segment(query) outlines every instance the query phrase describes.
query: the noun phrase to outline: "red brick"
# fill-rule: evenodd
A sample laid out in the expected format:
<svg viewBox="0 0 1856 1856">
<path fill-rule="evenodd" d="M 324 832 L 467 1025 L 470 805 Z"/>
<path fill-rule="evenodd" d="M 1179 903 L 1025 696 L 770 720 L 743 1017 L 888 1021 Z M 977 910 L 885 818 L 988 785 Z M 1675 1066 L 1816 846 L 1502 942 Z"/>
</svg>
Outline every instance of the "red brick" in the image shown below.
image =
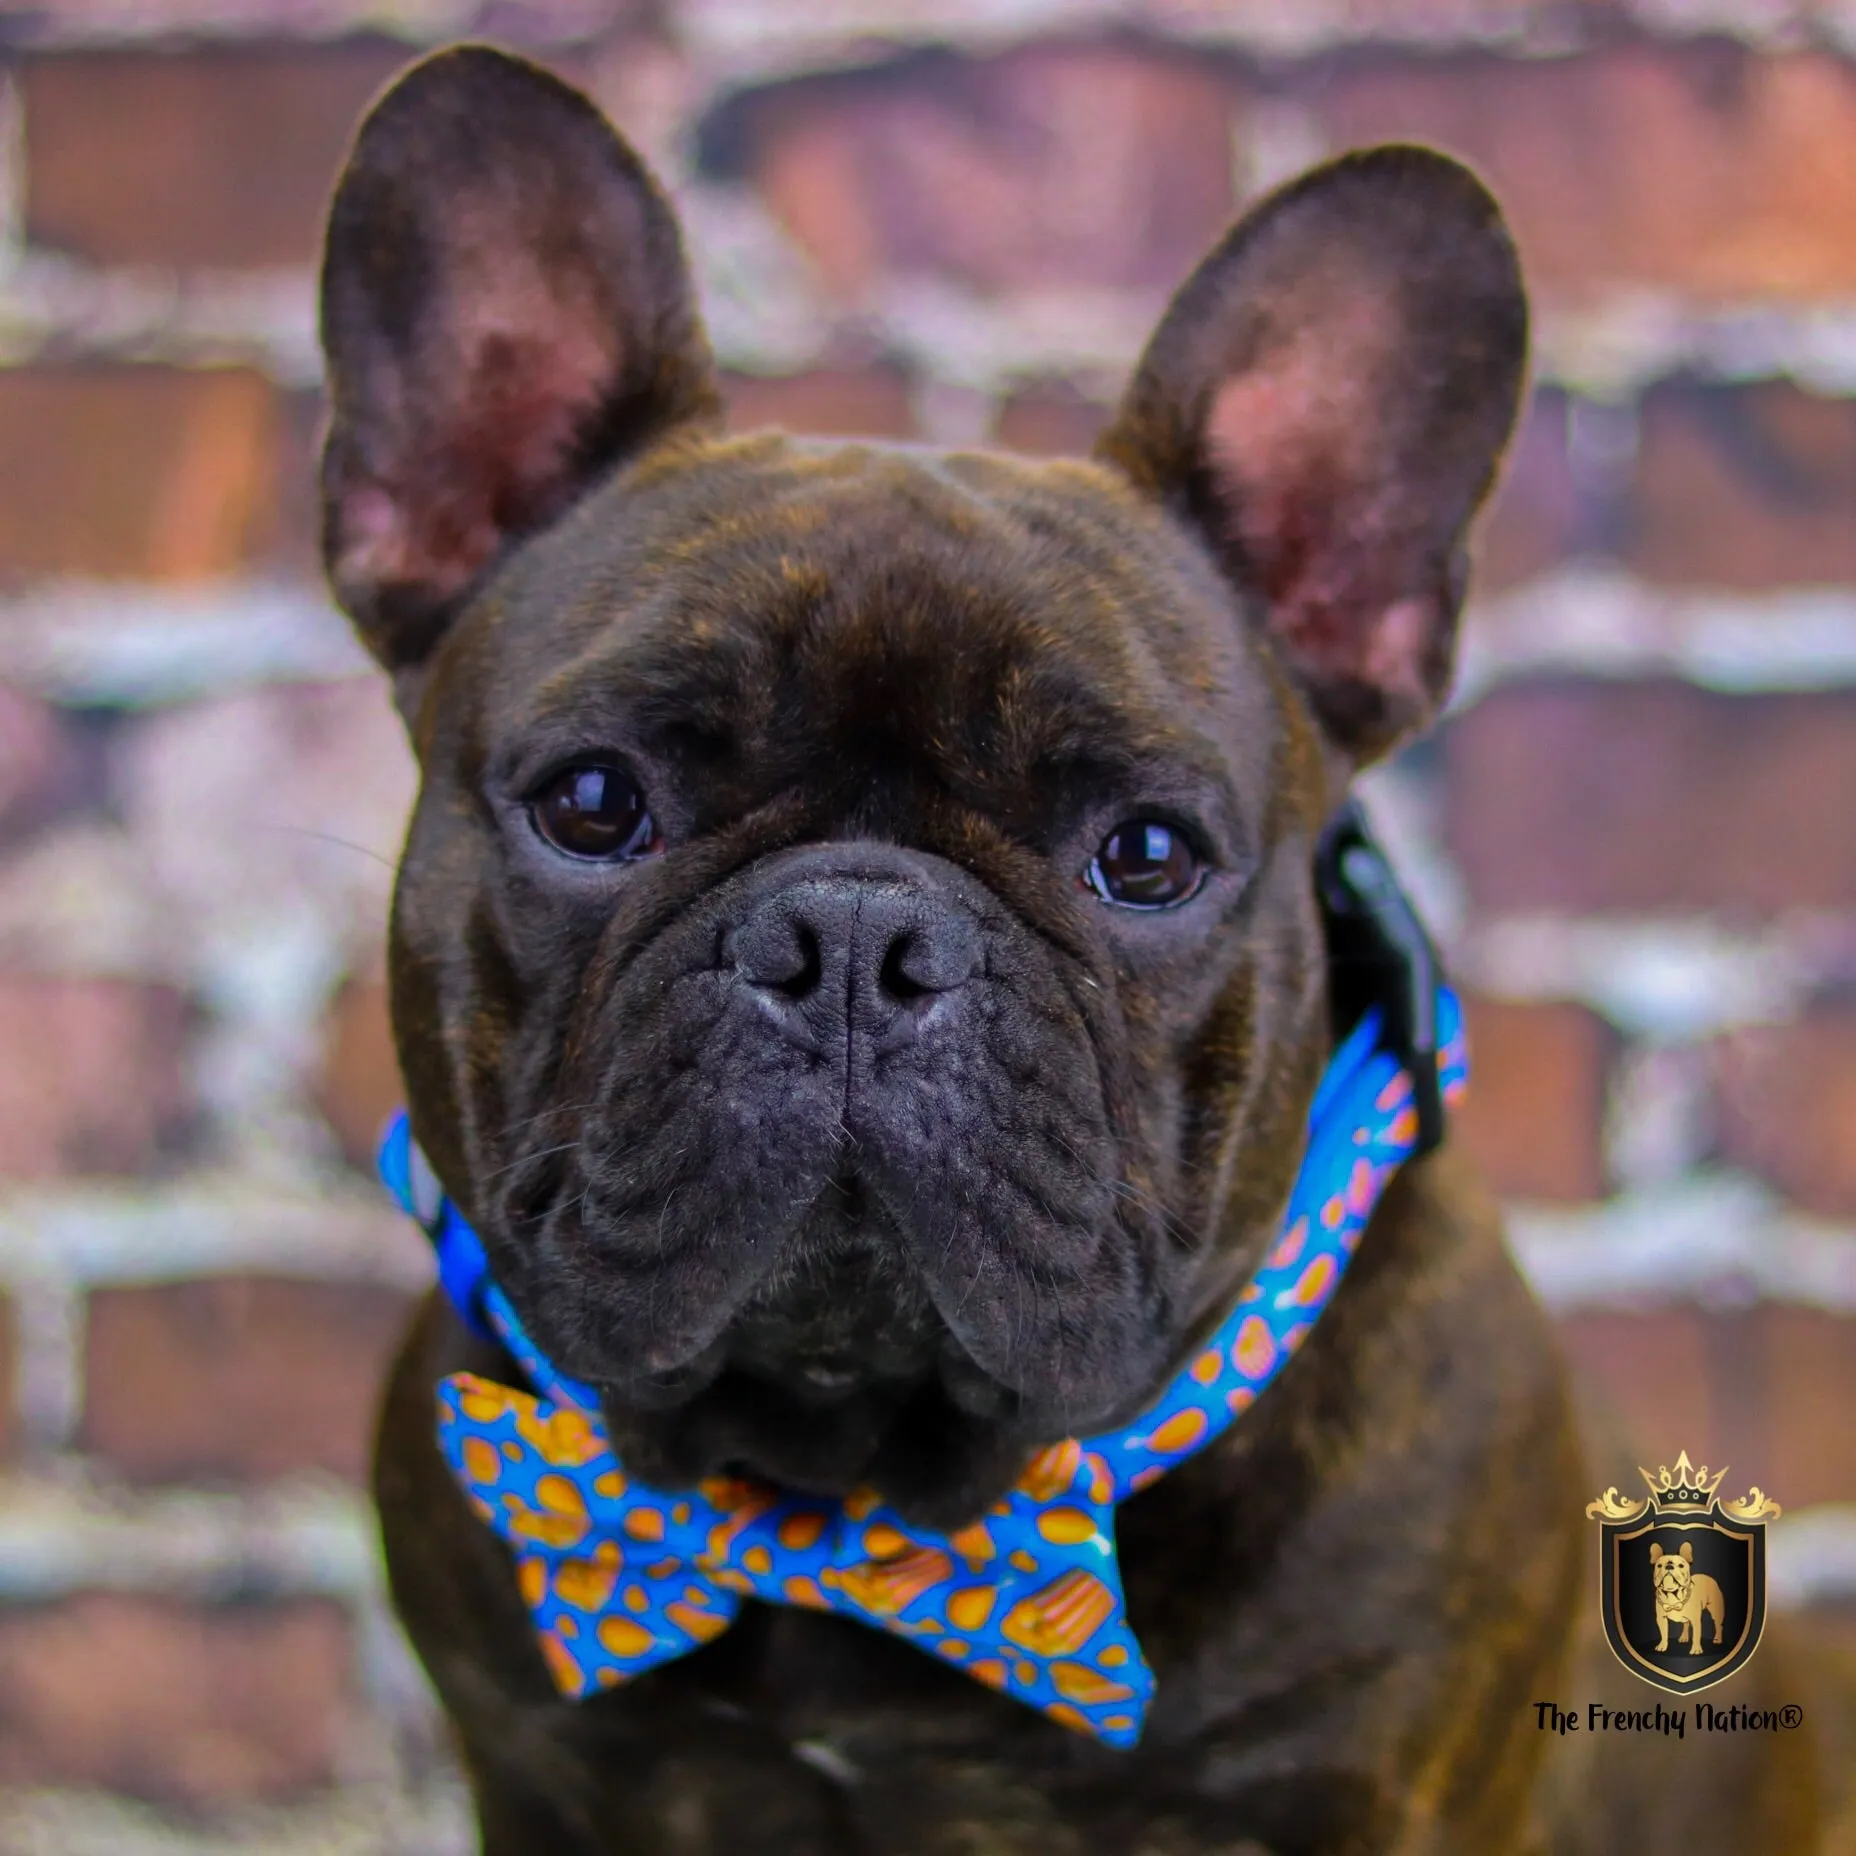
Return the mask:
<svg viewBox="0 0 1856 1856">
<path fill-rule="evenodd" d="M 1005 448 L 1034 456 L 1087 455 L 1107 421 L 1110 409 L 1058 381 L 1026 387 L 1010 396 L 999 411 L 992 439 Z"/>
<path fill-rule="evenodd" d="M 1801 1616 L 1808 1620 L 1807 1633 L 1812 1639 L 1832 1643 L 1838 1657 L 1852 1677 L 1848 1694 L 1842 1698 L 1846 1707 L 1856 1708 L 1850 1697 L 1856 1697 L 1856 1605 L 1828 1600 L 1804 1609 Z"/>
<path fill-rule="evenodd" d="M 1848 1421 L 1856 1408 L 1856 1318 L 1807 1307 L 1774 1305 L 1760 1311 L 1767 1400 L 1772 1417 L 1769 1460 L 1772 1497 L 1796 1508 L 1820 1503 L 1856 1503 L 1856 1427 Z"/>
<path fill-rule="evenodd" d="M 1531 394 L 1508 450 L 1490 505 L 1474 531 L 1474 592 L 1483 598 L 1557 569 L 1580 557 L 1617 556 L 1624 544 L 1634 482 L 1635 423 L 1633 406 L 1600 404 L 1549 386 Z"/>
<path fill-rule="evenodd" d="M 1608 472 L 1600 482 L 1589 461 L 1582 461 L 1572 439 L 1574 411 L 1565 393 L 1543 388 L 1532 396 L 1512 441 L 1490 507 L 1475 530 L 1473 589 L 1484 597 L 1560 567 L 1573 557 L 1604 545 L 1606 510 L 1615 499 L 1617 486 Z"/>
<path fill-rule="evenodd" d="M 1708 1318 L 1694 1307 L 1680 1305 L 1642 1313 L 1584 1311 L 1560 1320 L 1560 1342 L 1582 1404 L 1600 1414 L 1591 1455 L 1595 1475 L 1626 1494 L 1643 1493 L 1634 1467 L 1656 1468 L 1686 1449 L 1694 1462 L 1714 1462 L 1719 1455 L 1721 1406 L 1745 1390 L 1719 1382 Z"/>
<path fill-rule="evenodd" d="M 182 1066 L 191 1011 L 184 997 L 170 988 L 127 981 L 12 974 L 0 976 L 0 1178 L 43 1179 L 78 1174 L 126 1174 L 144 1170 L 161 1160 L 185 1135 L 193 1107 Z"/>
<path fill-rule="evenodd" d="M 1184 55 L 1129 45 L 1044 43 L 982 59 L 924 53 L 879 70 L 798 81 L 736 101 L 726 125 L 711 125 L 711 144 L 734 143 L 724 163 L 753 171 L 773 211 L 810 254 L 829 289 L 844 298 L 859 299 L 888 275 L 932 273 L 985 291 L 1075 285 L 1168 287 L 1177 282 L 1228 222 L 1233 208 L 1230 94 L 1216 66 Z"/>
<path fill-rule="evenodd" d="M 1856 833 L 1849 830 L 1849 795 L 1856 790 L 1856 701 L 1846 694 L 1723 695 L 1665 681 L 1609 682 L 1544 679 L 1497 690 L 1452 723 L 1445 734 L 1445 831 L 1476 905 L 1485 910 L 1647 911 L 1709 909 L 1747 918 L 1793 907 L 1842 907 L 1856 901 Z"/>
<path fill-rule="evenodd" d="M 1334 147 L 1413 137 L 1466 157 L 1485 174 L 1512 218 L 1532 285 L 1547 298 L 1589 298 L 1625 285 L 1667 288 L 1718 300 L 1836 296 L 1856 288 L 1856 166 L 1848 158 L 1856 132 L 1856 67 L 1825 53 L 1764 55 L 1725 40 L 1625 44 L 1558 59 L 1517 59 L 1493 55 L 1353 57 L 1306 67 L 1290 88 L 1313 111 Z"/>
<path fill-rule="evenodd" d="M 389 1016 L 386 984 L 379 980 L 355 979 L 345 984 L 336 997 L 324 1026 L 323 1059 L 316 1086 L 316 1102 L 350 1165 L 372 1174 L 381 1136 L 388 1118 L 405 1103 Z"/>
<path fill-rule="evenodd" d="M 1630 565 L 1649 579 L 1669 584 L 1756 590 L 1781 585 L 1856 582 L 1856 401 L 1812 394 L 1788 383 L 1774 381 L 1735 387 L 1666 382 L 1647 393 L 1641 405 L 1639 455 L 1625 554 Z"/>
<path fill-rule="evenodd" d="M 313 1468 L 358 1481 L 365 1475 L 376 1395 L 408 1314 L 408 1297 L 387 1287 L 248 1277 L 226 1277 L 97 1290 L 89 1301 L 81 1446 L 133 1480 L 255 1480 Z"/>
<path fill-rule="evenodd" d="M 742 433 L 770 426 L 798 435 L 899 440 L 917 437 L 908 382 L 900 373 L 888 369 L 823 368 L 792 376 L 724 375 L 722 383 L 730 429 Z"/>
<path fill-rule="evenodd" d="M 19 1359 L 17 1319 L 13 1304 L 4 1294 L 0 1294 L 0 1463 L 16 1453 L 21 1434 L 19 1414 Z"/>
<path fill-rule="evenodd" d="M 368 100 L 410 54 L 384 41 L 304 46 L 221 45 L 159 51 L 87 51 L 30 58 L 21 68 L 27 150 L 25 218 L 27 238 L 104 264 L 242 267 L 311 263 L 316 256 L 324 213 L 345 147 Z"/>
<path fill-rule="evenodd" d="M 1606 1024 L 1591 1012 L 1573 1005 L 1504 1002 L 1470 996 L 1465 999 L 1472 1068 L 1470 1091 L 1453 1118 L 1454 1129 L 1504 1196 L 1536 1201 L 1589 1201 L 1604 1195 L 1602 1132 L 1607 1074 L 1615 1039 Z"/>
<path fill-rule="evenodd" d="M 1856 1218 L 1856 1010 L 1827 1011 L 1794 1023 L 1749 1028 L 1721 1041 L 1716 1053 L 1718 1131 L 1724 1157 L 1759 1174 L 1804 1208 L 1830 1218 Z"/>
<path fill-rule="evenodd" d="M 1686 1449 L 1693 1463 L 1727 1467 L 1733 1496 L 1755 1483 L 1788 1510 L 1856 1499 L 1856 1434 L 1844 1419 L 1856 1405 L 1856 1318 L 1792 1304 L 1764 1304 L 1738 1311 L 1712 1314 L 1685 1304 L 1641 1312 L 1582 1312 L 1561 1320 L 1561 1341 L 1580 1392 L 1618 1425 L 1595 1468 L 1625 1492 L 1641 1492 L 1635 1465 L 1654 1470 Z"/>
<path fill-rule="evenodd" d="M 353 1651 L 349 1621 L 337 1605 L 323 1600 L 207 1607 L 135 1595 L 88 1593 L 40 1607 L 0 1609 L 0 1784 L 101 1789 L 194 1808 L 281 1800 L 331 1783 L 350 1696 Z"/>
<path fill-rule="evenodd" d="M 264 569 L 284 575 L 319 580 L 322 575 L 319 467 L 324 407 L 320 391 L 298 391 L 284 396 L 280 410 L 276 462 L 272 472 L 269 516 L 257 538 L 262 548 Z"/>
<path fill-rule="evenodd" d="M 0 579 L 49 573 L 183 582 L 233 572 L 267 558 L 276 546 L 280 451 L 285 433 L 279 394 L 258 372 L 239 368 L 189 370 L 160 366 L 78 366 L 0 370 Z"/>
<path fill-rule="evenodd" d="M 0 848 L 12 843 L 64 810 L 85 786 L 83 758 L 56 710 L 25 690 L 0 683 Z"/>
</svg>

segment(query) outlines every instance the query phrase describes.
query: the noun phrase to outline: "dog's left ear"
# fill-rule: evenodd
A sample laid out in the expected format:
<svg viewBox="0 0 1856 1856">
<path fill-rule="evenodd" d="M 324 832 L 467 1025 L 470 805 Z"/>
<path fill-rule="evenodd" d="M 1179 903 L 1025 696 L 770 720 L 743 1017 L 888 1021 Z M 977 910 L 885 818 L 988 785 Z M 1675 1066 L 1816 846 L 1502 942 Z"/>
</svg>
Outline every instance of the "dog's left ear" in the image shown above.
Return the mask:
<svg viewBox="0 0 1856 1856">
<path fill-rule="evenodd" d="M 1528 313 L 1517 258 L 1494 199 L 1465 167 L 1428 149 L 1393 145 L 1341 158 L 1268 198 L 1239 223 L 1180 290 L 1162 321 L 1097 452 L 1196 525 L 1237 585 L 1260 601 L 1267 625 L 1335 747 L 1357 767 L 1433 717 L 1447 689 L 1466 574 L 1464 533 L 1487 493 L 1515 417 L 1525 365 Z"/>
<path fill-rule="evenodd" d="M 1686 1540 L 1680 1546 L 1680 1554 L 1684 1561 L 1692 1563 L 1693 1557 L 1693 1543 Z"/>
<path fill-rule="evenodd" d="M 324 552 L 333 588 L 369 648 L 406 690 L 472 583 L 509 547 L 553 520 L 604 471 L 669 431 L 720 417 L 709 349 L 697 317 L 675 216 L 647 170 L 587 98 L 536 66 L 483 46 L 463 46 L 419 62 L 376 104 L 361 128 L 332 202 L 321 283 L 321 323 L 331 414 L 323 461 Z"/>
</svg>

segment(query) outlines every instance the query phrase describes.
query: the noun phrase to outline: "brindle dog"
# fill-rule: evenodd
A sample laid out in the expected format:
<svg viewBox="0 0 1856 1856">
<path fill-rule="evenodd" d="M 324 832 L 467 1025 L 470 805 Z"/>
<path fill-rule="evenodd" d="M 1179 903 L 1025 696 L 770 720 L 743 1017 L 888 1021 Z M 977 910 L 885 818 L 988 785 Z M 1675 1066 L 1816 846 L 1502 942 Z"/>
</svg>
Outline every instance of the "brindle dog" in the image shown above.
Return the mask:
<svg viewBox="0 0 1856 1856">
<path fill-rule="evenodd" d="M 1350 155 L 1259 204 L 1172 302 L 1092 462 L 726 437 L 673 215 L 639 161 L 586 100 L 534 67 L 471 47 L 415 67 L 366 119 L 333 203 L 321 300 L 332 409 L 323 476 L 332 585 L 394 684 L 423 769 L 391 926 L 393 1012 L 415 1133 L 530 1330 L 564 1370 L 597 1386 L 617 1449 L 638 1478 L 674 1487 L 728 1469 L 826 1493 L 868 1482 L 925 1525 L 973 1519 L 1042 1443 L 1131 1419 L 1219 1320 L 1272 1239 L 1332 1033 L 1314 848 L 1350 777 L 1432 717 L 1448 683 L 1470 521 L 1489 488 L 1521 392 L 1527 314 L 1514 252 L 1493 200 L 1458 164 L 1410 146 Z M 1538 1699 L 1584 1693 L 1566 1669 L 1590 1493 L 1545 1321 L 1509 1263 L 1488 1194 L 1449 1146 L 1398 1176 L 1312 1340 L 1251 1414 L 1120 1511 L 1128 1609 L 1160 1684 L 1142 1745 L 1110 1751 L 852 1621 L 758 1606 L 704 1650 L 582 1704 L 556 1697 L 500 1542 L 473 1518 L 434 1448 L 434 1380 L 451 1369 L 517 1375 L 435 1301 L 417 1319 L 387 1395 L 376 1480 L 395 1601 L 457 1729 L 491 1855 L 851 1856 L 1509 1851 L 1537 1845 Z M 1766 1854 L 1807 1848 L 1808 1778 L 1757 1784 L 1690 1743 L 1672 1818 Z M 1628 1843 L 1605 1817 L 1576 1849 L 1661 1850 L 1652 1798 Z"/>
</svg>

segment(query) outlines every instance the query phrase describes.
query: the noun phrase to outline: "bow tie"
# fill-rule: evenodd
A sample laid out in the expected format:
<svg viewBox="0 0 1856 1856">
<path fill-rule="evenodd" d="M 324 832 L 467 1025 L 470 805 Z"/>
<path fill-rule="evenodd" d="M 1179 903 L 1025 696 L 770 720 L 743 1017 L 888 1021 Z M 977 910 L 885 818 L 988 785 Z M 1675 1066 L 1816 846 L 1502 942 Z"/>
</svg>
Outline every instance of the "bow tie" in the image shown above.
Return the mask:
<svg viewBox="0 0 1856 1856">
<path fill-rule="evenodd" d="M 870 1490 L 835 1503 L 744 1480 L 713 1478 L 684 1494 L 633 1482 L 611 1449 L 593 1390 L 556 1372 L 489 1275 L 482 1244 L 440 1191 L 399 1116 L 384 1144 L 380 1168 L 389 1186 L 434 1239 L 444 1290 L 472 1326 L 504 1344 L 534 1391 L 457 1373 L 438 1387 L 439 1445 L 476 1513 L 508 1543 L 544 1655 L 560 1692 L 578 1699 L 694 1650 L 725 1630 L 745 1598 L 839 1613 L 897 1634 L 987 1685 L 1115 1746 L 1137 1741 L 1155 1682 L 1125 1616 L 1114 1542 L 1114 1506 L 1213 1440 L 1254 1402 L 1297 1349 L 1332 1296 L 1388 1178 L 1420 1145 L 1421 1102 L 1373 1007 L 1332 1057 L 1310 1109 L 1307 1151 L 1276 1243 L 1219 1329 L 1139 1420 L 1107 1434 L 1056 1443 L 1037 1454 L 1011 1490 L 975 1523 L 948 1535 L 913 1526 Z M 1443 987 L 1434 994 L 1438 1092 L 1452 1102 L 1464 1086 L 1466 1066 L 1457 1000 Z"/>
</svg>

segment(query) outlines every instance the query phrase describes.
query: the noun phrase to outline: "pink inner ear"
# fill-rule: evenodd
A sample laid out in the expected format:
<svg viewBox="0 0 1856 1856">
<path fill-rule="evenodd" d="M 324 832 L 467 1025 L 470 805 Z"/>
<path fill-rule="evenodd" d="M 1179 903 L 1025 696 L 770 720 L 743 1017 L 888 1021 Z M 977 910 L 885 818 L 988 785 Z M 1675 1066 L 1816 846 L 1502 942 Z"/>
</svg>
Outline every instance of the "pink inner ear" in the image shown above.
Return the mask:
<svg viewBox="0 0 1856 1856">
<path fill-rule="evenodd" d="M 1382 317 L 1349 315 L 1351 351 L 1331 362 L 1322 351 L 1328 339 L 1294 341 L 1258 368 L 1225 381 L 1212 398 L 1204 438 L 1229 536 L 1269 610 L 1269 626 L 1302 669 L 1313 676 L 1364 681 L 1397 701 L 1425 702 L 1425 665 L 1436 619 L 1433 601 L 1417 586 L 1423 537 L 1400 505 L 1416 488 L 1400 481 L 1396 443 L 1374 367 L 1386 339 Z"/>
<path fill-rule="evenodd" d="M 438 423 L 438 451 L 453 482 L 473 486 L 489 520 L 501 529 L 517 529 L 547 515 L 563 488 L 588 423 L 615 386 L 621 363 L 618 333 L 601 331 L 580 318 L 555 317 L 552 329 L 520 315 L 510 316 L 499 307 L 495 313 L 465 317 L 457 335 L 459 384 L 451 418 Z"/>
<path fill-rule="evenodd" d="M 442 352 L 428 361 L 413 396 L 422 442 L 404 429 L 373 483 L 358 487 L 343 503 L 341 576 L 381 586 L 417 586 L 425 598 L 444 601 L 463 591 L 510 539 L 556 514 L 575 484 L 576 451 L 600 405 L 616 388 L 623 362 L 621 334 L 584 292 L 548 285 L 531 265 L 497 264 L 485 287 L 458 305 Z"/>
</svg>

